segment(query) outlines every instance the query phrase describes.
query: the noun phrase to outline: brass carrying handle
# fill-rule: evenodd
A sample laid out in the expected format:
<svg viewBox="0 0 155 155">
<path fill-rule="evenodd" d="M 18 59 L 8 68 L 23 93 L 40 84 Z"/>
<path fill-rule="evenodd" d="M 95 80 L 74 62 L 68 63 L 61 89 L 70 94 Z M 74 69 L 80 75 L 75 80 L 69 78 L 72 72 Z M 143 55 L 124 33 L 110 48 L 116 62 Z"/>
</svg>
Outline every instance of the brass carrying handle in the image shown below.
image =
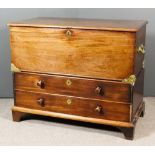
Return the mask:
<svg viewBox="0 0 155 155">
<path fill-rule="evenodd" d="M 102 107 L 98 105 L 95 109 L 96 112 L 101 113 L 102 111 Z"/>
<path fill-rule="evenodd" d="M 143 44 L 141 44 L 138 48 L 137 52 L 140 53 L 145 54 L 145 48 Z"/>
<path fill-rule="evenodd" d="M 37 100 L 37 102 L 42 108 L 44 105 L 45 100 L 42 98 L 41 98 Z"/>
<path fill-rule="evenodd" d="M 43 80 L 39 80 L 37 83 L 37 87 L 38 86 L 43 89 L 45 86 L 45 82 Z"/>
</svg>

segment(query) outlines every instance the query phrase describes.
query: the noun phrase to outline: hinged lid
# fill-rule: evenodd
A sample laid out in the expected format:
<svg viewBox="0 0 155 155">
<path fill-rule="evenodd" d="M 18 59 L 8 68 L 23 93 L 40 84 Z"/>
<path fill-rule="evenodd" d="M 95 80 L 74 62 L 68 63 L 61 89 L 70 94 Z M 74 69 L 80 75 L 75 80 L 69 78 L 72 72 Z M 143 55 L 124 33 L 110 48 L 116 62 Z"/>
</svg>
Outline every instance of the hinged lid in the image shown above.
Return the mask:
<svg viewBox="0 0 155 155">
<path fill-rule="evenodd" d="M 13 22 L 7 25 L 9 25 L 9 26 L 28 27 L 44 27 L 49 28 L 53 27 L 58 28 L 68 28 L 85 29 L 95 29 L 102 30 L 121 31 L 126 31 L 135 32 L 139 30 L 142 27 L 147 24 L 147 21 L 141 20 L 112 20 L 94 19 L 86 19 L 60 18 L 59 18 L 40 17 L 37 18 L 21 21 L 17 22 Z"/>
</svg>

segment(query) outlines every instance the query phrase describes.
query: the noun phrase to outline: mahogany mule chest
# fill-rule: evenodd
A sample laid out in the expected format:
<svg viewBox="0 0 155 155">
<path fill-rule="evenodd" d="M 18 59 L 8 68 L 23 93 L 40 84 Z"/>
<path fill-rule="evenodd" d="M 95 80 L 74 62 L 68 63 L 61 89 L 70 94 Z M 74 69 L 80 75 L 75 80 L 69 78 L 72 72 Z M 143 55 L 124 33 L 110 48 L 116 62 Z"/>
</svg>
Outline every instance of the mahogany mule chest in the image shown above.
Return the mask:
<svg viewBox="0 0 155 155">
<path fill-rule="evenodd" d="M 124 134 L 127 139 L 133 139 L 135 126 L 139 117 L 144 115 L 145 105 L 143 101 L 144 58 L 145 50 L 145 45 L 146 21 L 134 20 L 108 20 L 82 19 L 48 18 L 38 18 L 17 22 L 9 23 L 10 32 L 11 52 L 11 69 L 13 73 L 14 81 L 14 106 L 12 109 L 13 121 L 19 121 L 27 114 L 32 114 L 49 116 L 53 117 L 94 123 L 114 126 L 120 129 Z"/>
</svg>

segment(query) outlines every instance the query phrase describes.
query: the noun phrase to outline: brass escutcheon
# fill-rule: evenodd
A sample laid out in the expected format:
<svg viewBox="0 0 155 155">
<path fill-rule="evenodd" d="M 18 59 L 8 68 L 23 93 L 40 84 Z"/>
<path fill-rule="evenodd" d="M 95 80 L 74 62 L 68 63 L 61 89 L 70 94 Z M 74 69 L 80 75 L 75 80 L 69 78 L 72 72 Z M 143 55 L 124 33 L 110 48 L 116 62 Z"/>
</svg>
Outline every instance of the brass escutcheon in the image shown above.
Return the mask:
<svg viewBox="0 0 155 155">
<path fill-rule="evenodd" d="M 69 37 L 72 35 L 72 32 L 69 30 L 66 31 L 66 36 Z"/>
<path fill-rule="evenodd" d="M 67 99 L 67 103 L 69 106 L 72 102 L 72 100 L 71 99 Z"/>
<path fill-rule="evenodd" d="M 66 82 L 66 85 L 69 86 L 72 84 L 71 80 L 68 79 Z"/>
</svg>

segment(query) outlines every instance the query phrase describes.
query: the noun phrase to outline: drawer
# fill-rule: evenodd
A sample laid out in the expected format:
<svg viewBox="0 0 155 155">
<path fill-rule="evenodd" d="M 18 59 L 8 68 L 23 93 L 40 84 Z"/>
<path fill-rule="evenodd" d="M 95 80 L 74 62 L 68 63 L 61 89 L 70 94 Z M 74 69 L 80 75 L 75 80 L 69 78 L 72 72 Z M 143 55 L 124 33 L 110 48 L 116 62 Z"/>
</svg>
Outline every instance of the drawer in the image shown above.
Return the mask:
<svg viewBox="0 0 155 155">
<path fill-rule="evenodd" d="M 81 76 L 86 77 L 102 78 L 113 79 L 123 79 L 133 74 L 134 70 L 135 43 L 135 34 L 130 32 L 112 31 L 90 30 L 71 29 L 49 28 L 18 27 L 10 27 L 12 56 L 12 63 L 18 68 L 23 71 L 39 72 L 43 73 L 64 74 Z"/>
<path fill-rule="evenodd" d="M 110 120 L 123 121 L 127 122 L 130 121 L 130 105 L 125 103 L 113 102 L 95 100 L 80 98 L 66 96 L 54 95 L 50 95 L 38 93 L 29 92 L 21 91 L 16 90 L 15 95 L 15 106 L 27 108 L 40 110 L 44 111 L 48 111 L 62 113 L 87 117 L 97 118 Z"/>
<path fill-rule="evenodd" d="M 15 73 L 15 77 L 14 81 L 15 89 L 22 90 L 39 92 L 44 93 L 57 94 L 82 97 L 98 99 L 103 100 L 107 100 L 125 102 L 130 102 L 131 98 L 131 85 L 120 82 L 113 81 L 99 80 L 82 78 L 72 77 L 63 76 L 51 75 L 40 74 L 26 73 Z"/>
</svg>

